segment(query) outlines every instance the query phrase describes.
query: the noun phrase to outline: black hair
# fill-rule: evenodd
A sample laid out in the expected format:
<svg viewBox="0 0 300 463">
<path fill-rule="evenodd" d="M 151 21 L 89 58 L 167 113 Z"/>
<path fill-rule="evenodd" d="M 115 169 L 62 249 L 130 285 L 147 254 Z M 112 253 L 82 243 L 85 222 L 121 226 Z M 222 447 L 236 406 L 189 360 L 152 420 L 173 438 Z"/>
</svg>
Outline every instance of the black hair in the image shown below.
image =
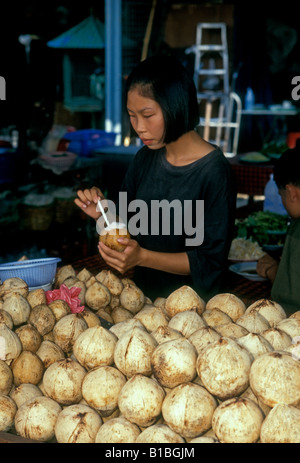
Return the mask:
<svg viewBox="0 0 300 463">
<path fill-rule="evenodd" d="M 277 185 L 278 189 L 285 189 L 287 184 L 292 184 L 300 188 L 300 139 L 298 139 L 295 148 L 289 149 L 284 152 L 276 163 L 274 167 L 274 179 Z"/>
<path fill-rule="evenodd" d="M 160 106 L 162 110 L 165 124 L 165 133 L 164 142 L 169 143 L 175 141 L 182 135 L 191 130 L 194 130 L 199 123 L 199 109 L 196 88 L 192 78 L 182 64 L 174 57 L 170 55 L 158 55 L 147 58 L 135 67 L 127 79 L 126 84 L 126 98 L 129 91 L 138 86 L 141 95 L 155 100 Z"/>
</svg>

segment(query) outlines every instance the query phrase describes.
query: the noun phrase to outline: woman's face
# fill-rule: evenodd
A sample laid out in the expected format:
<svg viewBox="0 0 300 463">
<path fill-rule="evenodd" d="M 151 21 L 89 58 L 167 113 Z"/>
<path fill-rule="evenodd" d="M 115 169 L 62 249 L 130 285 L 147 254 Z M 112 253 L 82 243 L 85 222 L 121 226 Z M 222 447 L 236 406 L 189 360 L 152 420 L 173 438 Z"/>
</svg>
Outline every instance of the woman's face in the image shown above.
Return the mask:
<svg viewBox="0 0 300 463">
<path fill-rule="evenodd" d="M 165 125 L 162 110 L 158 103 L 152 99 L 141 95 L 141 94 L 136 87 L 128 92 L 127 99 L 127 109 L 132 127 L 143 143 L 151 149 L 158 149 L 164 146 Z"/>
</svg>

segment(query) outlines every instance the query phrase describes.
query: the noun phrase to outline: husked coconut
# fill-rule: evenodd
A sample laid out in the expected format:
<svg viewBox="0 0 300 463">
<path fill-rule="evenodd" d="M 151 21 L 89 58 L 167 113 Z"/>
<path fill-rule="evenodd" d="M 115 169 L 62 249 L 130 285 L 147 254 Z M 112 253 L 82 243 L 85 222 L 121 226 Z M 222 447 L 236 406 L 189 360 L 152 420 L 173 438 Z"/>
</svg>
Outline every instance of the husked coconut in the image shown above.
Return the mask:
<svg viewBox="0 0 300 463">
<path fill-rule="evenodd" d="M 2 309 L 0 309 L 0 324 L 3 323 L 9 328 L 12 330 L 14 326 L 12 317 L 11 316 L 8 312 Z"/>
<path fill-rule="evenodd" d="M 197 384 L 191 383 L 186 383 L 176 387 L 167 393 L 162 405 L 162 415 L 167 425 L 173 430 L 185 438 L 194 438 L 211 428 L 213 413 L 217 406 L 217 403 L 213 396 L 203 387 Z"/>
<path fill-rule="evenodd" d="M 227 337 L 235 340 L 239 338 L 248 334 L 250 332 L 244 327 L 239 325 L 234 322 L 230 322 L 222 325 L 219 325 L 215 327 L 216 331 L 223 337 Z"/>
<path fill-rule="evenodd" d="M 14 381 L 14 385 L 18 386 L 23 383 L 29 383 L 37 385 L 41 380 L 43 376 L 44 371 L 44 367 L 43 363 L 39 357 L 35 353 L 28 351 L 22 351 L 18 357 L 13 361 L 11 367 L 13 373 Z"/>
<path fill-rule="evenodd" d="M 91 276 L 90 279 L 85 282 L 86 286 L 86 288 L 90 287 L 91 285 L 97 281 L 95 277 L 96 276 Z"/>
<path fill-rule="evenodd" d="M 20 278 L 16 277 L 12 277 L 5 280 L 0 287 L 0 299 L 4 300 L 8 297 L 14 293 L 17 293 L 21 295 L 26 298 L 28 294 L 29 290 L 28 286 L 26 282 Z"/>
<path fill-rule="evenodd" d="M 41 442 L 49 442 L 55 435 L 55 426 L 58 416 L 62 409 L 58 403 L 50 398 L 42 396 L 40 397 L 36 397 L 25 402 L 17 411 L 15 417 L 15 427 L 17 434 L 25 438 L 35 440 Z"/>
<path fill-rule="evenodd" d="M 103 270 L 96 275 L 95 278 L 107 287 L 112 295 L 114 296 L 118 296 L 120 295 L 122 291 L 124 286 L 120 278 L 114 273 L 110 270 L 103 269 Z"/>
<path fill-rule="evenodd" d="M 240 397 L 249 399 L 256 403 L 261 409 L 265 416 L 267 416 L 271 408 L 264 403 L 259 399 L 256 397 L 250 386 L 240 395 Z"/>
<path fill-rule="evenodd" d="M 42 336 L 52 331 L 56 321 L 55 317 L 52 311 L 47 304 L 42 304 L 34 307 L 31 311 L 28 320 L 28 322 L 34 326 L 40 334 Z"/>
<path fill-rule="evenodd" d="M 48 306 L 54 314 L 56 322 L 66 315 L 70 314 L 71 312 L 70 306 L 69 305 L 66 301 L 59 299 L 58 299 L 49 303 Z"/>
<path fill-rule="evenodd" d="M 55 436 L 58 443 L 94 443 L 96 435 L 102 423 L 100 415 L 89 406 L 82 404 L 75 404 L 64 408 L 59 414 L 55 426 Z"/>
<path fill-rule="evenodd" d="M 264 353 L 273 351 L 274 350 L 272 346 L 262 335 L 255 333 L 248 333 L 248 334 L 237 339 L 238 344 L 242 345 L 244 347 L 252 354 L 253 358 L 255 358 Z"/>
<path fill-rule="evenodd" d="M 293 406 L 282 403 L 277 403 L 272 409 L 262 424 L 260 434 L 260 442 L 272 444 L 275 443 L 300 443 L 300 410 Z"/>
<path fill-rule="evenodd" d="M 262 355 L 256 358 L 252 364 L 249 377 L 251 389 L 258 398 L 268 406 L 273 407 L 278 403 L 284 403 L 288 405 L 298 405 L 300 401 L 300 365 L 299 361 L 294 359 L 290 353 L 274 351 Z"/>
<path fill-rule="evenodd" d="M 87 404 L 99 412 L 103 416 L 109 416 L 117 409 L 119 393 L 126 382 L 126 378 L 117 368 L 110 366 L 101 366 L 89 371 L 84 378 L 82 385 L 82 391 L 83 397 Z"/>
<path fill-rule="evenodd" d="M 221 337 L 220 339 L 210 344 L 199 353 L 196 364 L 197 372 L 205 388 L 213 395 L 221 400 L 225 400 L 241 394 L 249 386 L 249 375 L 251 364 L 253 359 L 250 353 L 231 338 Z"/>
<path fill-rule="evenodd" d="M 100 323 L 102 318 L 103 319 L 112 324 L 114 323 L 113 319 L 109 313 L 107 313 L 105 309 L 98 309 L 96 313 L 97 316 L 100 317 Z"/>
<path fill-rule="evenodd" d="M 22 350 L 22 345 L 20 340 L 17 334 L 7 326 L 4 322 L 0 322 L 0 340 L 1 344 L 0 355 L 0 360 L 4 360 L 9 366 L 13 360 L 19 356 Z"/>
<path fill-rule="evenodd" d="M 190 382 L 196 377 L 196 367 L 197 353 L 194 347 L 186 338 L 182 337 L 158 345 L 152 353 L 151 361 L 152 369 L 154 376 L 161 386 L 169 388 L 175 387 L 182 383 Z"/>
<path fill-rule="evenodd" d="M 137 374 L 129 379 L 125 384 L 121 390 L 118 399 L 118 404 L 121 414 L 129 421 L 141 427 L 148 427 L 155 423 L 155 422 L 161 413 L 162 403 L 165 396 L 165 392 L 158 382 L 150 378 L 143 375 Z"/>
<path fill-rule="evenodd" d="M 72 277 L 76 277 L 76 272 L 72 265 L 65 265 L 57 269 L 55 277 L 54 286 L 56 288 L 60 288 L 60 287 L 64 282 L 67 278 Z"/>
<path fill-rule="evenodd" d="M 169 322 L 168 326 L 180 332 L 187 338 L 194 332 L 199 329 L 207 325 L 206 324 L 202 317 L 198 313 L 193 310 L 188 311 L 180 312 L 173 316 Z"/>
<path fill-rule="evenodd" d="M 271 344 L 274 350 L 283 350 L 292 343 L 292 339 L 290 335 L 276 327 L 271 327 L 261 333 L 264 338 Z"/>
<path fill-rule="evenodd" d="M 3 361 L 5 360 L 0 360 L 0 395 L 7 395 L 11 389 L 13 382 L 13 376 L 11 368 Z"/>
<path fill-rule="evenodd" d="M 88 328 L 88 326 L 81 314 L 73 314 L 73 313 L 63 317 L 54 325 L 53 332 L 53 338 L 55 343 L 66 353 L 71 352 L 74 344 L 77 338 L 82 332 Z"/>
<path fill-rule="evenodd" d="M 300 310 L 298 311 L 297 311 L 290 315 L 288 318 L 295 318 L 300 319 Z"/>
<path fill-rule="evenodd" d="M 64 285 L 68 287 L 67 288 L 71 289 L 72 288 L 79 288 L 80 290 L 80 292 L 78 296 L 77 296 L 80 301 L 80 302 L 83 306 L 85 304 L 85 300 L 86 286 L 84 282 L 80 280 L 76 277 L 69 277 L 64 281 Z"/>
<path fill-rule="evenodd" d="M 37 305 L 44 304 L 48 303 L 47 302 L 45 291 L 43 288 L 36 288 L 38 289 L 30 290 L 27 296 L 27 300 L 32 308 L 36 306 Z"/>
<path fill-rule="evenodd" d="M 299 336 L 300 338 L 300 319 L 294 318 L 286 318 L 278 323 L 275 327 L 283 331 L 289 335 L 292 339 L 297 337 Z"/>
<path fill-rule="evenodd" d="M 212 297 L 206 304 L 206 310 L 218 309 L 227 314 L 230 318 L 234 322 L 245 313 L 246 309 L 245 303 L 239 298 L 235 295 L 230 293 L 221 293 Z"/>
<path fill-rule="evenodd" d="M 82 383 L 87 371 L 77 362 L 69 358 L 59 360 L 50 365 L 45 371 L 43 379 L 43 387 L 46 395 L 60 404 L 65 405 L 70 405 L 79 402 L 82 398 Z"/>
<path fill-rule="evenodd" d="M 202 326 L 204 327 L 198 329 L 191 334 L 188 338 L 189 342 L 194 346 L 198 354 L 199 354 L 201 350 L 211 343 L 219 339 L 220 339 L 221 335 L 212 327 L 208 326 Z"/>
<path fill-rule="evenodd" d="M 136 286 L 137 285 L 128 284 L 126 285 L 125 285 L 120 295 L 120 303 L 122 307 L 130 311 L 134 315 L 140 311 L 144 305 L 145 301 L 145 297 L 144 294 L 141 289 Z"/>
<path fill-rule="evenodd" d="M 204 312 L 205 306 L 205 302 L 190 286 L 184 285 L 171 293 L 166 299 L 165 305 L 165 309 L 169 317 L 172 318 L 176 313 L 188 310 L 194 310 L 200 315 Z"/>
<path fill-rule="evenodd" d="M 167 326 L 168 321 L 162 310 L 158 307 L 151 304 L 145 304 L 141 310 L 133 317 L 141 321 L 141 322 L 149 332 L 155 331 L 159 326 Z"/>
<path fill-rule="evenodd" d="M 101 326 L 96 326 L 94 327 L 88 328 L 81 333 L 76 339 L 73 346 L 73 353 L 80 364 L 88 370 L 103 365 L 111 365 L 114 361 L 114 354 L 117 338 L 113 333 Z"/>
<path fill-rule="evenodd" d="M 202 315 L 203 318 L 208 326 L 215 327 L 226 324 L 232 322 L 232 320 L 230 316 L 218 308 L 214 308 L 208 309 L 206 308 Z"/>
<path fill-rule="evenodd" d="M 178 433 L 174 431 L 166 424 L 158 423 L 151 426 L 143 430 L 138 436 L 135 443 L 147 443 L 145 444 L 154 443 L 160 444 L 163 443 L 180 444 L 185 443 L 184 438 Z"/>
<path fill-rule="evenodd" d="M 118 323 L 110 327 L 109 330 L 110 331 L 118 337 L 116 338 L 120 338 L 121 335 L 127 331 L 130 330 L 135 327 L 138 327 L 143 329 L 146 330 L 143 324 L 138 320 L 134 318 L 133 318 Z"/>
<path fill-rule="evenodd" d="M 258 441 L 260 435 L 260 431 L 264 418 L 264 416 L 261 410 L 257 404 L 251 400 L 246 398 L 235 397 L 227 400 L 218 406 L 214 412 L 212 419 L 212 428 L 220 442 L 225 443 L 254 443 Z"/>
<path fill-rule="evenodd" d="M 199 443 L 220 443 L 219 440 L 213 437 L 203 436 L 199 436 L 201 437 L 197 437 L 189 441 L 190 444 Z"/>
<path fill-rule="evenodd" d="M 22 350 L 34 352 L 36 352 L 40 346 L 42 341 L 42 337 L 38 331 L 33 325 L 30 324 L 26 324 L 18 327 L 15 331 L 17 335 L 18 335 L 22 345 Z"/>
<path fill-rule="evenodd" d="M 36 352 L 36 353 L 42 361 L 44 365 L 45 369 L 47 368 L 53 363 L 66 357 L 63 351 L 57 344 L 52 341 L 48 340 L 43 340 L 39 348 Z"/>
<path fill-rule="evenodd" d="M 282 320 L 286 318 L 286 313 L 282 306 L 276 302 L 268 299 L 260 299 L 252 304 L 247 308 L 246 313 L 248 313 L 255 310 L 263 316 L 268 322 L 271 327 L 275 326 Z"/>
<path fill-rule="evenodd" d="M 127 378 L 139 373 L 148 376 L 150 376 L 152 372 L 151 363 L 151 356 L 157 345 L 157 343 L 153 337 L 145 330 L 138 327 L 135 327 L 130 330 L 121 335 L 121 336 L 117 341 L 114 351 L 114 362 L 116 366 Z"/>
<path fill-rule="evenodd" d="M 110 303 L 111 299 L 111 294 L 107 287 L 98 281 L 95 281 L 92 285 L 88 287 L 86 291 L 85 298 L 86 303 L 89 308 L 96 311 L 104 308 Z"/>
<path fill-rule="evenodd" d="M 120 306 L 121 307 L 115 307 L 111 312 L 111 317 L 113 320 L 113 324 L 117 323 L 133 318 L 133 314 L 126 309 Z"/>
<path fill-rule="evenodd" d="M 115 222 L 108 227 L 107 227 L 102 230 L 99 236 L 99 241 L 100 241 L 110 248 L 119 252 L 123 252 L 124 251 L 126 246 L 118 241 L 119 238 L 130 238 L 130 235 L 127 229 L 123 225 L 125 224 L 120 224 Z M 112 226 L 114 223 L 114 229 Z"/>
<path fill-rule="evenodd" d="M 236 324 L 237 324 L 245 328 L 250 332 L 259 334 L 266 330 L 266 329 L 270 328 L 270 324 L 269 323 L 258 311 L 253 309 L 242 316 L 236 320 Z"/>
<path fill-rule="evenodd" d="M 99 318 L 96 313 L 86 308 L 80 313 L 87 324 L 88 328 L 90 328 L 96 326 L 101 326 L 101 323 Z"/>
<path fill-rule="evenodd" d="M 31 400 L 37 397 L 43 396 L 42 392 L 37 385 L 29 383 L 23 383 L 18 386 L 13 388 L 9 395 L 13 399 L 17 406 L 17 408 L 20 408 L 26 401 Z"/>
<path fill-rule="evenodd" d="M 29 303 L 25 297 L 18 293 L 13 293 L 5 299 L 3 303 L 2 309 L 9 313 L 12 318 L 14 326 L 18 326 L 27 322 L 31 311 L 31 308 Z"/>
<path fill-rule="evenodd" d="M 120 417 L 113 418 L 103 424 L 98 431 L 95 439 L 95 443 L 106 443 L 115 444 L 136 443 L 136 440 L 140 433 L 139 427 L 122 416 L 118 416 Z"/>
<path fill-rule="evenodd" d="M 183 337 L 182 333 L 168 326 L 159 326 L 156 330 L 151 333 L 151 334 L 154 338 L 156 340 L 157 344 L 160 344 L 174 339 L 181 338 Z"/>
<path fill-rule="evenodd" d="M 6 395 L 0 394 L 0 432 L 6 432 L 10 430 L 13 426 L 14 424 L 14 419 L 17 411 L 17 407 L 15 402 L 8 396 Z"/>
<path fill-rule="evenodd" d="M 77 277 L 79 280 L 84 282 L 85 283 L 93 276 L 91 272 L 88 269 L 84 268 L 82 270 L 78 272 Z"/>
</svg>

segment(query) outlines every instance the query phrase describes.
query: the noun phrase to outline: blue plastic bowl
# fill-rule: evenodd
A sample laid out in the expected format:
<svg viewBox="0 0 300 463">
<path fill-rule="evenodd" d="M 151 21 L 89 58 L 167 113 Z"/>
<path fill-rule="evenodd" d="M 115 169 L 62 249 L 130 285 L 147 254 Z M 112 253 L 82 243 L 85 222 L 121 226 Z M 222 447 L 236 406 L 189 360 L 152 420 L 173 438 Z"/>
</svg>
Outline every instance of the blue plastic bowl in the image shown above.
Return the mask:
<svg viewBox="0 0 300 463">
<path fill-rule="evenodd" d="M 52 283 L 55 277 L 57 267 L 57 263 L 62 260 L 59 258 L 43 258 L 39 259 L 35 259 L 20 261 L 13 262 L 0 265 L 0 279 L 3 283 L 7 279 L 16 277 L 21 279 L 26 282 L 29 287 L 38 287 L 46 285 Z"/>
</svg>

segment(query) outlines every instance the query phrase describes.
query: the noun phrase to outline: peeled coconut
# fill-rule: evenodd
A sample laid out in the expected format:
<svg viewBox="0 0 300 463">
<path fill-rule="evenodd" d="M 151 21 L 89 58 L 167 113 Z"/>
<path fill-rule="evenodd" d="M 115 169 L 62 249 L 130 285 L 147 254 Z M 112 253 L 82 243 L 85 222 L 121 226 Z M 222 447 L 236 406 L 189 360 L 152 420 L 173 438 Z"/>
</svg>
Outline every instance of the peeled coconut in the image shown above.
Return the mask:
<svg viewBox="0 0 300 463">
<path fill-rule="evenodd" d="M 86 308 L 80 313 L 87 324 L 88 328 L 90 328 L 96 326 L 101 326 L 101 323 L 99 318 L 96 314 L 96 313 Z"/>
<path fill-rule="evenodd" d="M 99 318 L 100 316 L 100 322 L 102 318 L 103 319 L 112 324 L 114 323 L 113 320 L 113 319 L 110 314 L 106 311 L 106 307 L 105 309 L 101 309 L 97 310 L 96 314 Z"/>
<path fill-rule="evenodd" d="M 16 277 L 12 277 L 5 280 L 0 287 L 0 300 L 1 298 L 4 300 L 8 297 L 14 293 L 16 293 L 20 294 L 25 297 L 27 297 L 29 290 L 28 286 L 26 282 L 20 278 Z"/>
<path fill-rule="evenodd" d="M 120 303 L 124 308 L 128 310 L 135 315 L 137 313 L 141 310 L 144 305 L 145 301 L 145 297 L 144 294 L 141 289 L 136 286 L 137 285 L 135 285 L 129 284 L 125 285 L 120 295 Z"/>
<path fill-rule="evenodd" d="M 23 383 L 29 383 L 37 385 L 41 380 L 43 376 L 44 371 L 44 367 L 43 363 L 39 357 L 35 353 L 28 351 L 22 351 L 18 357 L 12 362 L 11 367 L 13 373 L 14 381 L 14 385 L 18 386 Z"/>
<path fill-rule="evenodd" d="M 126 320 L 133 318 L 133 314 L 126 309 L 125 309 L 122 307 L 115 307 L 111 312 L 111 318 L 113 319 L 113 323 L 115 324 L 123 321 Z"/>
<path fill-rule="evenodd" d="M 118 404 L 121 414 L 129 421 L 136 424 L 141 427 L 148 427 L 155 423 L 161 412 L 162 404 L 165 394 L 163 388 L 154 380 L 143 375 L 138 374 L 130 378 L 125 384 L 121 390 L 118 399 Z"/>
<path fill-rule="evenodd" d="M 103 424 L 98 431 L 95 439 L 95 443 L 123 444 L 136 443 L 136 440 L 140 433 L 139 427 L 122 416 L 113 418 Z"/>
<path fill-rule="evenodd" d="M 151 304 L 145 304 L 143 307 L 134 317 L 142 322 L 142 323 L 149 332 L 155 331 L 158 327 L 167 325 L 168 321 L 162 310 L 158 307 Z"/>
<path fill-rule="evenodd" d="M 214 296 L 207 302 L 206 306 L 206 310 L 211 310 L 215 308 L 220 310 L 225 313 L 230 317 L 232 321 L 235 321 L 245 313 L 246 307 L 243 301 L 239 298 L 233 294 L 229 293 L 222 293 Z"/>
<path fill-rule="evenodd" d="M 275 443 L 300 443 L 300 410 L 294 406 L 278 403 L 272 409 L 262 424 L 260 434 L 260 442 L 272 444 Z"/>
<path fill-rule="evenodd" d="M 63 317 L 54 325 L 53 332 L 53 338 L 55 343 L 66 353 L 71 352 L 74 344 L 77 338 L 82 332 L 88 328 L 88 326 L 81 314 L 73 314 L 73 313 Z"/>
<path fill-rule="evenodd" d="M 266 318 L 262 315 L 258 311 L 253 309 L 242 316 L 236 320 L 236 324 L 237 324 L 247 329 L 249 332 L 254 333 L 261 333 L 267 329 L 270 328 L 270 325 Z"/>
<path fill-rule="evenodd" d="M 106 286 L 109 290 L 112 295 L 114 296 L 118 296 L 120 295 L 122 291 L 124 286 L 120 278 L 114 273 L 110 270 L 103 269 L 103 270 L 96 275 L 96 279 Z"/>
<path fill-rule="evenodd" d="M 50 398 L 42 396 L 27 401 L 18 409 L 15 418 L 15 427 L 17 434 L 25 438 L 39 441 L 40 442 L 49 442 L 55 435 L 55 426 L 58 416 L 62 409 L 58 403 Z"/>
<path fill-rule="evenodd" d="M 256 403 L 261 409 L 265 416 L 267 416 L 270 411 L 271 408 L 265 404 L 259 399 L 256 397 L 252 390 L 250 386 L 239 396 L 241 397 L 249 399 Z"/>
<path fill-rule="evenodd" d="M 22 345 L 22 349 L 27 351 L 36 352 L 40 346 L 42 341 L 42 337 L 38 331 L 33 325 L 29 324 L 26 324 L 18 327 L 15 331 L 17 335 L 18 335 Z"/>
<path fill-rule="evenodd" d="M 221 336 L 213 327 L 207 326 L 203 326 L 192 333 L 188 338 L 189 342 L 194 346 L 198 354 L 199 354 L 201 350 L 211 343 L 218 340 Z"/>
<path fill-rule="evenodd" d="M 207 325 L 213 327 L 217 327 L 217 326 L 232 322 L 232 320 L 230 316 L 218 308 L 206 309 L 208 308 L 206 308 L 202 315 L 203 318 Z"/>
<path fill-rule="evenodd" d="M 157 344 L 159 344 L 175 339 L 181 338 L 184 336 L 180 332 L 168 326 L 159 326 L 156 330 L 151 333 L 151 334 L 154 338 L 156 340 Z"/>
<path fill-rule="evenodd" d="M 210 344 L 199 353 L 196 364 L 197 372 L 205 388 L 213 395 L 221 400 L 225 400 L 241 394 L 249 386 L 249 375 L 252 359 L 251 354 L 244 348 L 231 338 L 221 337 L 220 339 Z"/>
<path fill-rule="evenodd" d="M 17 334 L 9 328 L 4 322 L 0 322 L 0 360 L 4 360 L 9 366 L 13 360 L 19 356 L 22 350 L 22 345 L 20 340 Z"/>
<path fill-rule="evenodd" d="M 36 353 L 43 363 L 45 368 L 47 368 L 53 363 L 66 357 L 63 351 L 57 344 L 52 341 L 48 340 L 43 340 L 39 348 L 36 352 Z"/>
<path fill-rule="evenodd" d="M 138 320 L 134 318 L 133 318 L 118 323 L 110 327 L 109 330 L 110 331 L 118 337 L 116 338 L 120 338 L 121 335 L 127 331 L 130 330 L 135 327 L 138 327 L 143 329 L 146 330 L 143 324 Z"/>
<path fill-rule="evenodd" d="M 102 367 L 95 368 L 87 373 L 82 384 L 82 391 L 83 397 L 87 404 L 98 411 L 102 416 L 109 416 L 117 409 L 119 393 L 126 382 L 126 378 L 117 368 L 109 366 L 100 366 Z"/>
<path fill-rule="evenodd" d="M 171 293 L 166 299 L 165 305 L 165 309 L 169 317 L 172 318 L 176 313 L 188 310 L 194 310 L 200 315 L 202 314 L 205 308 L 205 302 L 191 287 L 184 285 Z"/>
<path fill-rule="evenodd" d="M 251 367 L 250 374 L 250 385 L 255 395 L 267 405 L 272 407 L 279 403 L 284 403 L 288 405 L 298 405 L 300 401 L 300 364 L 298 360 L 293 359 L 292 355 L 285 352 L 273 351 L 262 355 L 255 359 Z"/>
<path fill-rule="evenodd" d="M 69 305 L 66 301 L 58 299 L 49 303 L 48 306 L 52 311 L 55 317 L 56 322 L 66 315 L 70 314 L 71 312 L 70 306 Z"/>
<path fill-rule="evenodd" d="M 46 395 L 59 403 L 63 405 L 70 405 L 79 402 L 82 398 L 82 383 L 87 371 L 77 362 L 70 358 L 58 360 L 58 361 L 50 365 L 45 371 L 43 379 L 43 387 Z"/>
<path fill-rule="evenodd" d="M 84 268 L 77 273 L 77 278 L 81 281 L 85 282 L 85 283 L 93 276 L 91 272 L 88 269 Z"/>
<path fill-rule="evenodd" d="M 6 432 L 8 431 L 13 427 L 15 415 L 16 415 L 17 409 L 16 403 L 8 396 L 6 395 L 0 394 L 0 432 Z"/>
<path fill-rule="evenodd" d="M 282 306 L 276 302 L 268 299 L 260 299 L 252 304 L 247 308 L 246 313 L 248 313 L 253 310 L 255 310 L 258 312 L 267 320 L 271 327 L 275 326 L 282 320 L 286 318 L 286 313 Z"/>
<path fill-rule="evenodd" d="M 82 404 L 75 404 L 64 408 L 59 414 L 55 426 L 55 436 L 58 443 L 94 443 L 96 435 L 102 423 L 102 420 L 99 414 L 89 406 Z"/>
<path fill-rule="evenodd" d="M 111 294 L 107 287 L 98 281 L 95 281 L 92 285 L 87 288 L 85 296 L 85 300 L 88 307 L 96 311 L 104 308 L 110 303 L 111 299 Z"/>
<path fill-rule="evenodd" d="M 194 310 L 190 310 L 188 311 L 180 312 L 173 316 L 169 322 L 168 326 L 180 332 L 187 338 L 194 332 L 199 329 L 207 325 L 206 324 L 202 317 Z"/>
<path fill-rule="evenodd" d="M 123 244 L 118 242 L 118 238 L 130 238 L 130 235 L 125 225 L 121 223 L 113 222 L 110 226 L 103 229 L 99 236 L 99 241 L 103 243 L 110 248 L 119 252 L 123 252 L 126 246 Z"/>
<path fill-rule="evenodd" d="M 197 437 L 189 441 L 190 444 L 199 443 L 219 443 L 219 440 L 213 437 L 203 436 L 199 436 L 201 437 Z"/>
<path fill-rule="evenodd" d="M 32 308 L 36 306 L 36 305 L 45 304 L 47 303 L 46 295 L 44 289 L 42 288 L 38 288 L 30 291 L 29 292 L 27 296 L 27 300 Z"/>
<path fill-rule="evenodd" d="M 169 427 L 184 438 L 193 438 L 205 432 L 211 428 L 212 418 L 214 411 L 217 407 L 217 403 L 213 396 L 202 386 L 192 383 L 186 383 L 176 387 L 167 393 L 162 405 L 162 413 L 164 420 Z"/>
<path fill-rule="evenodd" d="M 87 370 L 104 365 L 111 365 L 114 361 L 114 354 L 117 338 L 113 333 L 101 326 L 94 326 L 83 331 L 76 339 L 73 346 L 73 353 L 80 364 L 84 366 Z"/>
<path fill-rule="evenodd" d="M 151 358 L 152 354 L 158 344 L 153 337 L 145 330 L 135 326 L 133 329 L 126 332 L 119 338 L 115 346 L 114 353 L 114 362 L 116 366 L 127 378 L 139 373 L 148 376 L 152 375 Z"/>
<path fill-rule="evenodd" d="M 196 377 L 196 367 L 197 353 L 194 347 L 185 337 L 180 338 L 165 342 L 157 346 L 153 352 L 151 359 L 152 369 L 154 376 L 162 387 L 172 388 L 178 386 L 179 384 L 191 381 Z"/>
<path fill-rule="evenodd" d="M 13 399 L 19 409 L 26 401 L 33 399 L 37 397 L 43 396 L 43 394 L 39 387 L 37 385 L 28 383 L 23 383 L 13 389 L 10 393 L 10 397 Z"/>
<path fill-rule="evenodd" d="M 231 323 L 226 323 L 222 325 L 219 325 L 215 327 L 216 331 L 223 337 L 227 337 L 235 340 L 239 338 L 248 334 L 249 332 L 246 328 L 237 324 L 233 322 L 229 322 Z"/>
<path fill-rule="evenodd" d="M 138 436 L 135 443 L 144 443 L 149 444 L 154 443 L 159 444 L 163 443 L 180 444 L 185 443 L 184 439 L 181 435 L 174 431 L 166 424 L 158 423 L 160 424 L 155 424 L 143 430 Z"/>
<path fill-rule="evenodd" d="M 31 307 L 25 296 L 18 293 L 13 293 L 5 299 L 3 303 L 2 309 L 9 313 L 12 317 L 14 326 L 18 326 L 27 322 L 31 311 Z"/>
<path fill-rule="evenodd" d="M 31 311 L 28 320 L 28 322 L 34 326 L 40 334 L 42 336 L 52 331 L 56 321 L 55 317 L 52 311 L 47 304 L 42 304 L 34 307 Z"/>
<path fill-rule="evenodd" d="M 225 443 L 254 443 L 258 441 L 260 434 L 260 430 L 264 419 L 264 415 L 258 405 L 251 400 L 246 398 L 234 397 L 224 402 L 218 406 L 214 412 L 212 419 L 212 428 L 220 442 Z"/>
<path fill-rule="evenodd" d="M 255 358 L 264 353 L 273 351 L 274 350 L 272 346 L 262 335 L 255 333 L 248 333 L 248 334 L 237 339 L 238 344 L 242 345 L 244 347 L 252 354 L 253 358 Z"/>
<path fill-rule="evenodd" d="M 296 318 L 286 318 L 278 323 L 275 327 L 283 331 L 289 335 L 292 339 L 297 337 L 299 336 L 300 338 L 300 319 Z"/>
<path fill-rule="evenodd" d="M 271 344 L 274 350 L 283 350 L 292 343 L 292 338 L 285 332 L 276 327 L 272 327 L 262 332 L 262 336 Z"/>
<path fill-rule="evenodd" d="M 11 389 L 13 382 L 13 376 L 11 368 L 6 364 L 4 360 L 0 360 L 0 395 L 7 395 Z"/>
<path fill-rule="evenodd" d="M 8 328 L 13 329 L 14 326 L 12 317 L 11 316 L 8 312 L 2 309 L 0 309 L 0 324 L 3 323 L 8 327 Z"/>
<path fill-rule="evenodd" d="M 55 277 L 54 286 L 56 288 L 60 288 L 60 287 L 68 277 L 76 277 L 76 272 L 72 265 L 65 265 L 57 269 Z"/>
</svg>

